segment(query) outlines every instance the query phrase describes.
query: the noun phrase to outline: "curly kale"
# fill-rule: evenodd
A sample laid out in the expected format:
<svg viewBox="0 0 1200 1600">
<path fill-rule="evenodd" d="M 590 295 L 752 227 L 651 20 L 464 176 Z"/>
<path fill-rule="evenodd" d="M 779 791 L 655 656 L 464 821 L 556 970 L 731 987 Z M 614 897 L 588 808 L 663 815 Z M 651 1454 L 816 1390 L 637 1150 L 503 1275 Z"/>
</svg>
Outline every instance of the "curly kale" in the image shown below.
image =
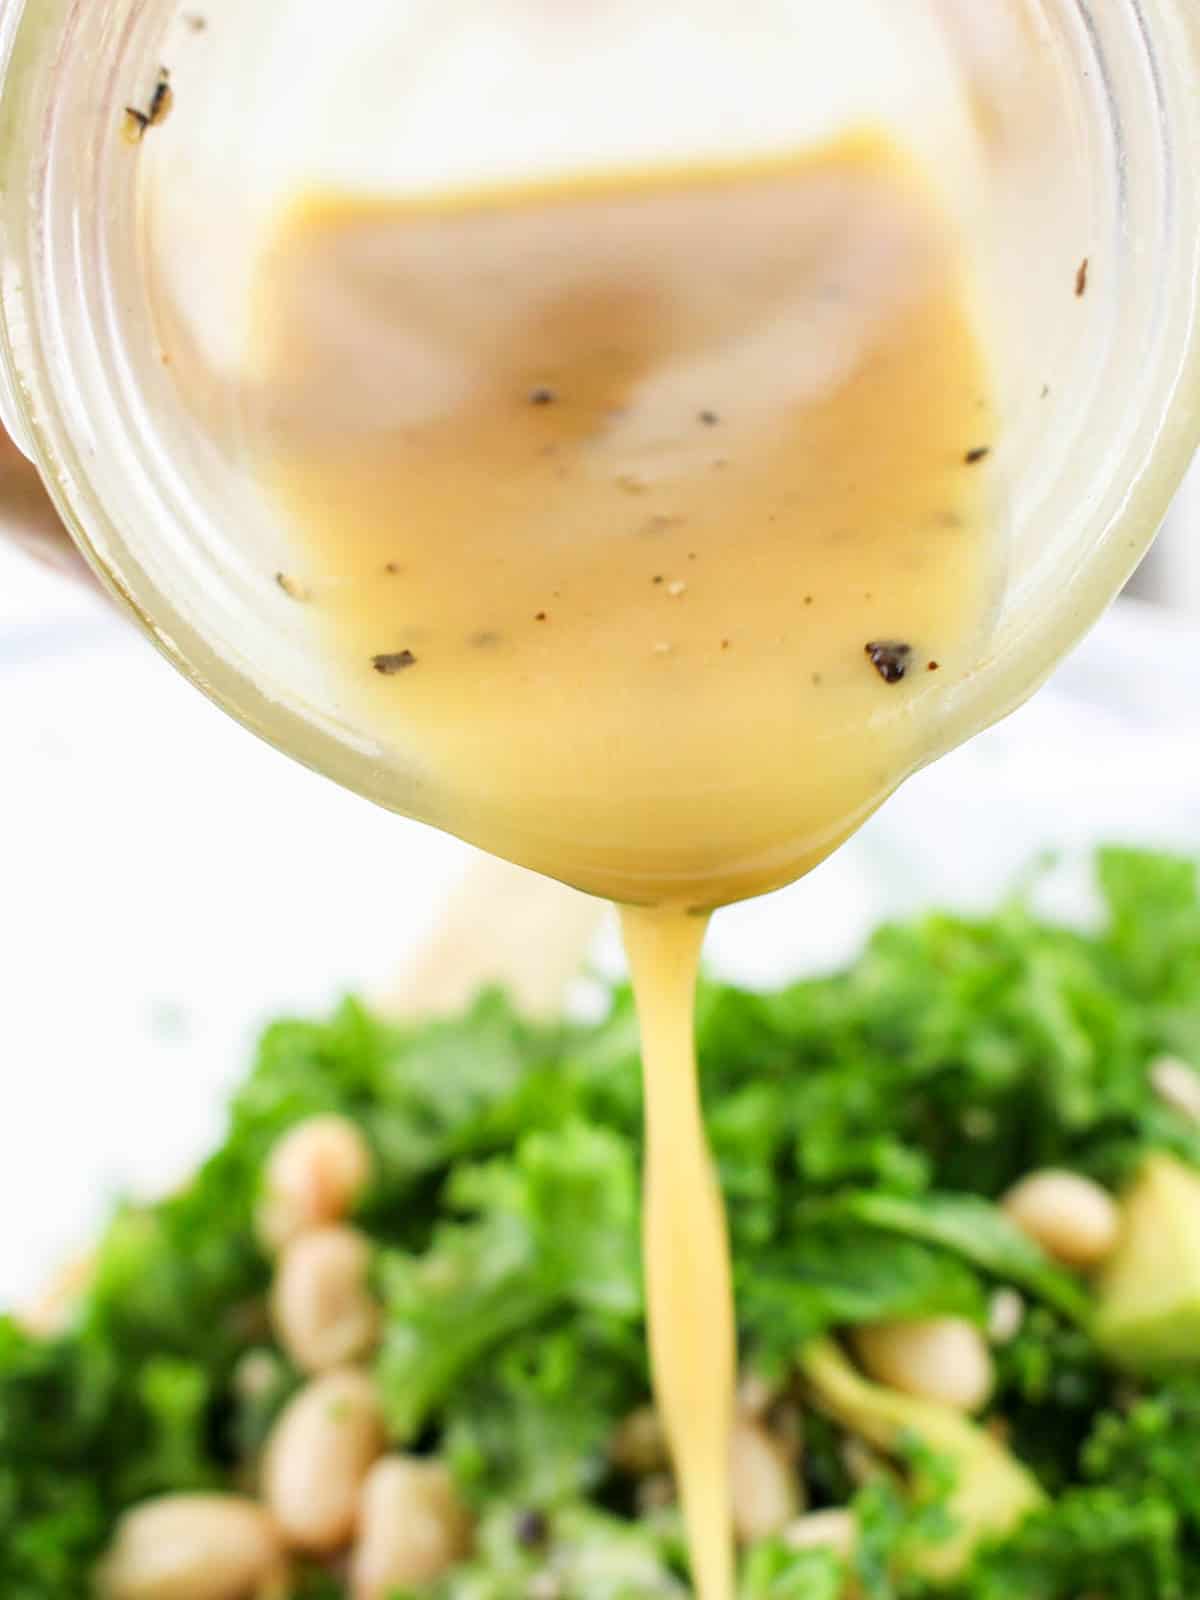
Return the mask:
<svg viewBox="0 0 1200 1600">
<path fill-rule="evenodd" d="M 440 1585 L 442 1600 L 526 1600 L 533 1577 L 550 1577 L 561 1600 L 643 1600 L 687 1592 L 677 1516 L 642 1513 L 607 1450 L 616 1423 L 648 1394 L 638 1242 L 641 1093 L 636 1025 L 629 991 L 616 988 L 605 1020 L 589 1026 L 528 1024 L 493 992 L 458 1017 L 400 1029 L 347 1002 L 328 1021 L 275 1023 L 232 1104 L 225 1141 L 187 1187 L 159 1205 L 123 1208 L 99 1248 L 92 1282 L 67 1330 L 46 1342 L 0 1321 L 0 1594 L 7 1600 L 88 1600 L 90 1571 L 123 1508 L 160 1491 L 231 1486 L 299 1377 L 276 1352 L 269 1389 L 248 1395 L 235 1377 L 243 1357 L 272 1343 L 265 1301 L 271 1272 L 251 1225 L 266 1158 L 280 1134 L 307 1116 L 335 1111 L 357 1122 L 374 1152 L 375 1177 L 355 1219 L 371 1238 L 386 1324 L 376 1371 L 395 1447 L 441 1450 L 483 1515 L 475 1557 Z M 745 1358 L 784 1382 L 806 1342 L 862 1321 L 951 1313 L 982 1321 L 998 1285 L 1020 1291 L 1025 1319 L 998 1356 L 990 1423 L 1048 1491 L 1050 1501 L 938 1591 L 905 1556 L 935 1540 L 952 1493 L 915 1495 L 903 1459 L 880 1465 L 865 1484 L 845 1429 L 811 1409 L 805 1413 L 804 1492 L 812 1507 L 852 1504 L 860 1531 L 855 1580 L 868 1600 L 1183 1600 L 1200 1592 L 1200 1372 L 1137 1388 L 1105 1362 L 1090 1334 L 1090 1291 L 1014 1232 L 994 1202 L 1028 1168 L 1055 1163 L 1118 1185 L 1152 1149 L 1200 1166 L 1200 1130 L 1156 1098 L 1146 1066 L 1163 1051 L 1200 1065 L 1200 896 L 1194 862 L 1118 848 L 1097 862 L 1105 914 L 1090 931 L 1052 925 L 1017 898 L 987 918 L 936 914 L 881 929 L 850 969 L 762 995 L 715 983 L 702 986 L 697 1027 L 707 1117 L 731 1217 Z M 768 1540 L 743 1562 L 743 1600 L 833 1600 L 843 1592 L 843 1558 Z M 314 1571 L 296 1578 L 304 1600 L 343 1600 L 338 1577 Z M 532 1508 L 549 1524 L 544 1543 L 527 1548 L 512 1530 Z"/>
</svg>

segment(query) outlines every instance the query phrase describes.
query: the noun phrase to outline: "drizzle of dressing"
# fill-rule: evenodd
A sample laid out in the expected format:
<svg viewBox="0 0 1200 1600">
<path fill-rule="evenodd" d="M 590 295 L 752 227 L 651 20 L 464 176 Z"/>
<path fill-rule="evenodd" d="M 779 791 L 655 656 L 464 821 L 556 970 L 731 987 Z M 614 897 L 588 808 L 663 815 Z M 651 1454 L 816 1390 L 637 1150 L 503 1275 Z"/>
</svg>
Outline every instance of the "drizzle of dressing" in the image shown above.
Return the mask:
<svg viewBox="0 0 1200 1600">
<path fill-rule="evenodd" d="M 736 1374 L 736 1335 L 728 1234 L 724 1206 L 705 1135 L 693 1041 L 694 994 L 707 916 L 628 908 L 621 920 L 638 1002 L 644 1063 L 646 1133 L 643 1214 L 649 1336 L 654 1390 L 672 1452 L 697 1593 L 706 1600 L 730 1600 L 734 1587 L 729 1456 Z"/>
<path fill-rule="evenodd" d="M 643 1030 L 647 1102 L 645 1232 L 651 1360 L 687 1522 L 695 1581 L 701 1600 L 731 1600 L 734 1586 L 728 1460 L 737 1350 L 725 1218 L 703 1128 L 692 1040 L 693 985 L 708 909 L 784 884 L 820 862 L 937 746 L 939 711 L 978 653 L 997 579 L 983 450 L 993 442 L 985 371 L 954 239 L 919 180 L 883 140 L 866 136 L 786 161 L 738 169 L 644 175 L 404 204 L 309 196 L 284 219 L 262 280 L 263 389 L 257 426 L 265 475 L 295 536 L 297 572 L 283 588 L 310 605 L 348 717 L 374 744 L 392 802 L 494 851 L 621 903 Z"/>
</svg>

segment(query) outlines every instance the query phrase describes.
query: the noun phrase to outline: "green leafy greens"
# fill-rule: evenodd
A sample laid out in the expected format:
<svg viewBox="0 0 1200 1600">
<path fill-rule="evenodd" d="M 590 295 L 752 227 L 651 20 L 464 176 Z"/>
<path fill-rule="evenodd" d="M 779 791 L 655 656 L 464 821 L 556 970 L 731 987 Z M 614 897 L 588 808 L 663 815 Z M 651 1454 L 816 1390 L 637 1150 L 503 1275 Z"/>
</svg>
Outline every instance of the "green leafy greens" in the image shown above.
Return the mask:
<svg viewBox="0 0 1200 1600">
<path fill-rule="evenodd" d="M 1193 862 L 1129 849 L 1108 849 L 1096 863 L 1104 915 L 1090 931 L 1054 925 L 1017 897 L 986 918 L 936 914 L 880 929 L 851 968 L 764 995 L 707 983 L 700 994 L 698 1038 L 709 1127 L 730 1210 L 745 1361 L 778 1382 L 804 1417 L 803 1490 L 812 1508 L 850 1504 L 860 1533 L 852 1565 L 866 1600 L 1135 1600 L 1174 1600 L 1200 1593 L 1200 1369 L 1138 1388 L 1106 1362 L 1090 1336 L 1091 1292 L 1010 1227 L 995 1200 L 1028 1169 L 1058 1164 L 1120 1186 L 1151 1150 L 1200 1166 L 1200 1130 L 1155 1096 L 1147 1065 L 1166 1051 L 1200 1065 L 1200 894 Z M 219 1148 L 186 1188 L 160 1205 L 122 1209 L 101 1244 L 91 1284 L 67 1330 L 43 1340 L 0 1320 L 0 1593 L 8 1600 L 86 1600 L 92 1568 L 123 1509 L 156 1492 L 233 1485 L 299 1376 L 275 1353 L 270 1392 L 247 1395 L 235 1380 L 240 1361 L 271 1340 L 264 1307 L 271 1273 L 251 1226 L 267 1154 L 281 1134 L 308 1115 L 339 1112 L 363 1129 L 376 1172 L 356 1219 L 375 1245 L 373 1280 L 386 1314 L 376 1373 L 395 1447 L 442 1452 L 481 1517 L 475 1557 L 440 1584 L 442 1600 L 523 1600 L 548 1572 L 559 1600 L 642 1600 L 688 1592 L 677 1516 L 644 1504 L 609 1452 L 616 1425 L 648 1395 L 638 1244 L 641 1086 L 632 999 L 617 988 L 604 1021 L 590 1026 L 528 1024 L 495 992 L 458 1017 L 400 1029 L 347 1002 L 326 1022 L 281 1021 L 266 1031 Z M 953 1313 L 982 1322 L 998 1285 L 1021 1292 L 1024 1323 L 997 1351 L 998 1387 L 990 1410 L 1047 1499 L 940 1588 L 911 1554 L 952 1535 L 953 1474 L 897 1456 L 865 1485 L 847 1467 L 848 1429 L 813 1405 L 798 1373 L 802 1348 L 858 1322 Z M 835 1600 L 846 1592 L 847 1558 L 770 1539 L 744 1557 L 744 1600 Z M 344 1600 L 341 1580 L 317 1569 L 297 1572 L 297 1595 Z M 545 1547 L 528 1549 L 513 1531 L 531 1506 L 548 1520 Z"/>
</svg>

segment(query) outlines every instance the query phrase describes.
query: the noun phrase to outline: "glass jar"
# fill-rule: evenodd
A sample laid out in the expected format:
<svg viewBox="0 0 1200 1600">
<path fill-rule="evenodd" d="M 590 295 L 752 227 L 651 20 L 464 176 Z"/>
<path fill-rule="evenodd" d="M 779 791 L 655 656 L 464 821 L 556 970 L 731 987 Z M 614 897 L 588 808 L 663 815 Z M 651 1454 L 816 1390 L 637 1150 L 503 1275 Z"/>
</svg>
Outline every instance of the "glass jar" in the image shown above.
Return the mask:
<svg viewBox="0 0 1200 1600">
<path fill-rule="evenodd" d="M 6 0 L 2 7 L 0 411 L 9 430 L 40 470 L 66 526 L 95 569 L 179 668 L 234 715 L 292 755 L 396 810 L 438 822 L 437 793 L 357 724 L 312 646 L 311 624 L 274 581 L 288 563 L 288 530 L 260 486 L 244 444 L 244 401 L 254 342 L 252 278 L 271 220 L 300 184 L 391 194 L 790 150 L 867 122 L 884 124 L 936 184 L 971 254 L 1003 423 L 995 461 L 1006 492 L 1003 590 L 981 659 L 939 684 L 937 755 L 1017 705 L 1100 614 L 1145 552 L 1200 433 L 1200 15 L 1193 0 L 762 0 L 348 0 L 333 10 L 308 0 Z"/>
</svg>

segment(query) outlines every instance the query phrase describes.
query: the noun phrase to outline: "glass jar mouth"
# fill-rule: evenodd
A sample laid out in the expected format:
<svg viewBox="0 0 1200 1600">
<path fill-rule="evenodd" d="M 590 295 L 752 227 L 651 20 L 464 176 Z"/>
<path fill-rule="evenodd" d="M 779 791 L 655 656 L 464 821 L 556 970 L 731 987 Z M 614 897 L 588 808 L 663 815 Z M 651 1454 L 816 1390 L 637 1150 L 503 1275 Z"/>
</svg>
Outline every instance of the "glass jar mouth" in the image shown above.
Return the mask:
<svg viewBox="0 0 1200 1600">
<path fill-rule="evenodd" d="M 257 510 L 247 477 L 218 471 L 210 443 L 163 428 L 172 411 L 171 375 L 159 362 L 138 287 L 146 220 L 137 153 L 122 141 L 131 84 L 153 93 L 166 48 L 199 48 L 172 4 L 131 0 L 84 8 L 77 0 L 27 0 L 0 12 L 6 134 L 0 149 L 7 199 L 0 218 L 4 262 L 0 346 L 0 414 L 43 473 L 61 516 L 94 568 L 176 666 L 254 731 L 311 766 L 396 809 L 431 817 L 427 777 L 415 768 L 397 776 L 379 749 L 346 719 L 263 563 L 231 558 L 227 527 Z M 1149 543 L 1200 437 L 1200 22 L 1187 0 L 1131 0 L 1095 6 L 1083 0 L 1014 0 L 1075 97 L 1070 107 L 1085 184 L 1079 253 L 1050 267 L 1067 316 L 1088 316 L 1063 392 L 1049 378 L 1021 399 L 1020 452 L 1042 465 L 1021 473 L 1012 509 L 1019 552 L 987 657 L 947 694 L 937 755 L 1021 703 L 1117 593 Z M 1020 273 L 1021 239 L 1009 239 L 1000 269 Z M 1017 300 L 1020 287 L 1012 277 L 992 290 Z M 948 14 L 956 0 L 930 0 Z"/>
</svg>

